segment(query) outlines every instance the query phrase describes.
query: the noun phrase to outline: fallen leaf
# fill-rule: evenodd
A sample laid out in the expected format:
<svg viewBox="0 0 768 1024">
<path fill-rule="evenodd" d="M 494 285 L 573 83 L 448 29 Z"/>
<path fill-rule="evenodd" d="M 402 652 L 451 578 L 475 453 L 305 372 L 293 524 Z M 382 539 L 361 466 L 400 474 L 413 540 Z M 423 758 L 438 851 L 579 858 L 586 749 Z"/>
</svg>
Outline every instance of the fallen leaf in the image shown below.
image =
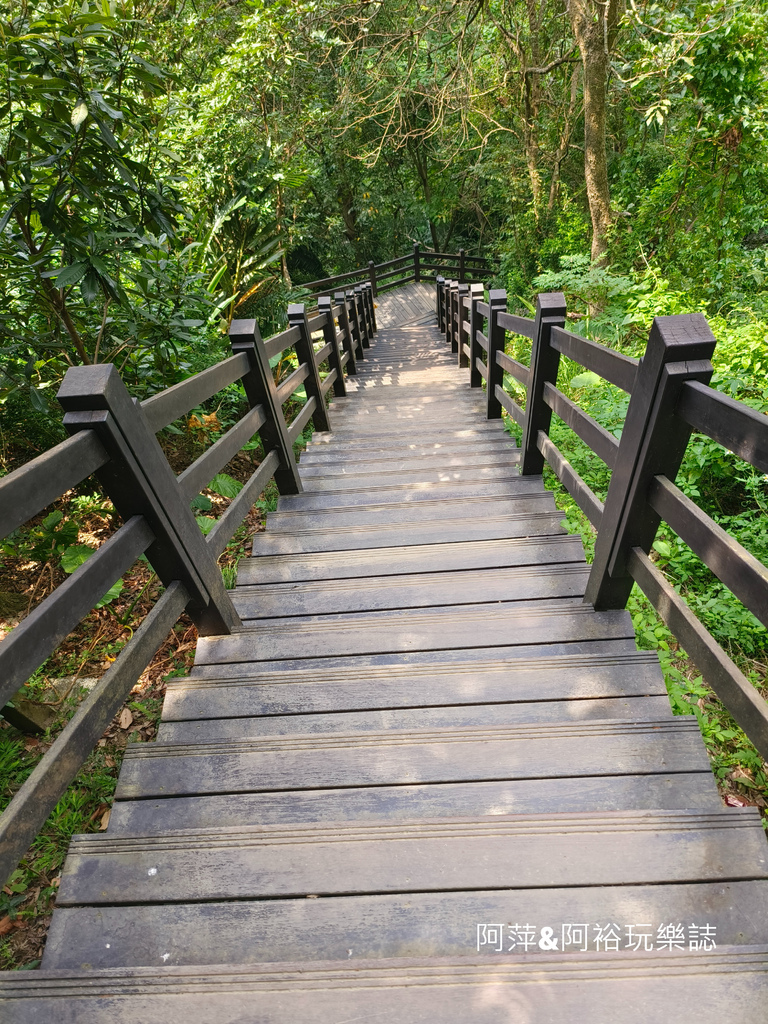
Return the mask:
<svg viewBox="0 0 768 1024">
<path fill-rule="evenodd" d="M 102 816 L 100 822 L 99 831 L 105 831 L 108 826 L 111 814 L 111 809 L 107 809 Z"/>
<path fill-rule="evenodd" d="M 124 707 L 120 715 L 119 724 L 122 729 L 127 730 L 133 722 L 133 716 L 131 711 L 126 707 Z"/>
<path fill-rule="evenodd" d="M 10 917 L 6 915 L 6 916 L 0 919 L 0 935 L 4 935 L 8 933 L 13 930 L 14 923 Z"/>
<path fill-rule="evenodd" d="M 725 801 L 726 805 L 736 807 L 744 807 L 748 806 L 747 802 L 737 797 L 732 794 L 728 793 L 725 797 Z"/>
</svg>

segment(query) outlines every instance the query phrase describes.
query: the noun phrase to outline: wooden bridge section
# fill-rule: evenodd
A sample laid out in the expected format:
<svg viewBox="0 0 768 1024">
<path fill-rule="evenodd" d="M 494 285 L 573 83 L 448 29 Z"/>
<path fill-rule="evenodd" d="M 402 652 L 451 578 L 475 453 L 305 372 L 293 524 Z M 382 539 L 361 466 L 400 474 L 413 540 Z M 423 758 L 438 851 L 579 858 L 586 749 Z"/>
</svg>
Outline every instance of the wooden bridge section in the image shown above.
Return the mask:
<svg viewBox="0 0 768 1024">
<path fill-rule="evenodd" d="M 244 627 L 228 636 L 201 637 L 192 674 L 170 682 L 157 743 L 128 746 L 108 833 L 75 837 L 66 863 L 35 1000 L 14 999 L 13 982 L 5 981 L 7 1020 L 109 1021 L 347 1021 L 379 1016 L 395 1021 L 685 1021 L 695 997 L 697 1020 L 758 1020 L 764 998 L 768 910 L 768 850 L 757 810 L 723 808 L 695 719 L 672 716 L 656 654 L 638 651 L 627 611 L 596 611 L 583 600 L 588 571 L 579 539 L 568 535 L 541 477 L 518 475 L 519 451 L 499 420 L 485 420 L 485 392 L 474 389 L 437 327 L 418 324 L 433 292 L 412 284 L 410 293 L 379 301 L 379 332 L 343 396 L 330 404 L 331 432 L 315 434 L 299 465 L 304 493 L 282 498 L 239 573 L 233 602 Z"/>
<path fill-rule="evenodd" d="M 11 1024 L 47 1019 L 82 1024 L 209 1024 L 368 1021 L 510 1024 L 758 1021 L 768 994 L 768 849 L 757 809 L 722 806 L 695 719 L 672 716 L 657 656 L 638 650 L 626 610 L 597 611 L 584 597 L 589 575 L 580 539 L 568 535 L 540 475 L 519 473 L 522 454 L 498 418 L 485 418 L 496 397 L 515 412 L 494 380 L 494 325 L 479 331 L 472 308 L 471 344 L 462 340 L 462 307 L 437 302 L 442 331 L 434 325 L 434 291 L 417 281 L 378 300 L 378 333 L 357 351 L 357 371 L 328 407 L 331 430 L 316 432 L 300 462 L 301 494 L 284 494 L 239 574 L 232 600 L 240 625 L 227 634 L 201 636 L 190 677 L 170 681 L 157 742 L 128 746 L 107 833 L 74 837 L 66 863 L 41 971 L 0 982 L 0 1015 Z M 502 352 L 498 365 L 522 375 L 530 373 Z M 531 322 L 504 314 L 509 329 L 530 330 Z"/>
</svg>

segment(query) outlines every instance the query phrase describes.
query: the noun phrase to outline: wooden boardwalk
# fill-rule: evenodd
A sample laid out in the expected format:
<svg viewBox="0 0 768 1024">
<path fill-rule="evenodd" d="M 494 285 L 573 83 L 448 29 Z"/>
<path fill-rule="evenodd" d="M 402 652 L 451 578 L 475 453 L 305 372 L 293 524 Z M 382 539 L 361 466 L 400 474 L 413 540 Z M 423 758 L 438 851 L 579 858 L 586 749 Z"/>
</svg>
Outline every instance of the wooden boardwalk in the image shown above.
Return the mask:
<svg viewBox="0 0 768 1024">
<path fill-rule="evenodd" d="M 170 682 L 157 743 L 128 746 L 108 832 L 74 838 L 64 870 L 35 1000 L 9 999 L 3 1019 L 93 1022 L 368 1021 L 628 1024 L 669 1021 L 759 1021 L 765 1004 L 768 927 L 768 850 L 757 810 L 722 807 L 695 719 L 672 716 L 656 654 L 638 651 L 627 612 L 596 612 L 582 600 L 588 570 L 579 538 L 568 536 L 542 479 L 518 476 L 518 452 L 500 421 L 485 421 L 483 393 L 471 390 L 435 327 L 385 323 L 420 317 L 417 285 L 410 298 L 379 302 L 379 332 L 345 398 L 331 404 L 332 433 L 315 435 L 300 464 L 304 494 L 283 498 L 240 569 L 234 601 L 246 628 L 235 635 L 201 639 L 191 676 Z"/>
</svg>

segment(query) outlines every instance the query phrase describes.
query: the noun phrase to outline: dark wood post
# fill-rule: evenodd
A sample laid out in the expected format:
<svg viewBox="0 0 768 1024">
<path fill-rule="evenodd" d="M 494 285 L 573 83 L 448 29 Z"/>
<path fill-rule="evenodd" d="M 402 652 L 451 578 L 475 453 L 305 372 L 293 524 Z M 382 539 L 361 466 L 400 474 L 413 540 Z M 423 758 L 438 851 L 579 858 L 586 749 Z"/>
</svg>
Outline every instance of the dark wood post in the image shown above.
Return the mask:
<svg viewBox="0 0 768 1024">
<path fill-rule="evenodd" d="M 328 296 L 320 296 L 318 300 L 318 309 L 320 314 L 325 314 L 326 318 L 323 328 L 324 343 L 331 345 L 331 352 L 328 359 L 331 370 L 336 370 L 336 378 L 333 385 L 333 392 L 336 397 L 342 397 L 346 395 L 346 389 L 344 377 L 344 368 L 341 362 L 341 357 L 332 307 L 332 299 Z"/>
<path fill-rule="evenodd" d="M 521 475 L 537 475 L 542 473 L 544 459 L 538 447 L 538 435 L 541 430 L 547 435 L 550 426 L 552 411 L 543 399 L 545 383 L 556 384 L 561 354 L 550 345 L 551 328 L 555 326 L 563 327 L 567 310 L 563 293 L 542 293 L 537 296 L 534 336 L 532 344 L 530 368 L 530 379 L 526 397 L 525 424 L 523 434 L 523 447 L 520 470 Z"/>
<path fill-rule="evenodd" d="M 484 319 L 478 308 L 478 303 L 484 300 L 484 285 L 480 283 L 473 283 L 470 287 L 470 313 L 469 317 L 470 329 L 470 355 L 469 359 L 470 373 L 470 388 L 478 388 L 482 386 L 482 377 L 477 365 L 477 359 L 482 359 L 483 349 L 477 341 L 478 330 L 483 333 Z"/>
<path fill-rule="evenodd" d="M 369 261 L 368 267 L 369 269 L 369 276 L 373 298 L 377 297 L 378 293 L 377 287 L 376 268 L 374 261 Z"/>
<path fill-rule="evenodd" d="M 356 345 L 353 328 L 350 319 L 348 302 L 345 292 L 337 292 L 334 296 L 334 304 L 341 307 L 339 313 L 339 325 L 342 335 L 342 346 L 349 355 L 346 368 L 349 374 L 357 375 L 356 356 Z"/>
<path fill-rule="evenodd" d="M 691 427 L 673 414 L 683 385 L 687 381 L 708 382 L 712 374 L 710 359 L 715 347 L 715 339 L 703 315 L 697 313 L 654 318 L 646 351 L 639 365 L 622 433 L 620 445 L 597 537 L 594 559 L 584 599 L 599 609 L 625 608 L 633 583 L 624 562 L 630 549 L 638 546 L 647 554 L 653 542 L 661 518 L 645 501 L 649 485 L 657 474 L 675 479 L 691 434 Z"/>
<path fill-rule="evenodd" d="M 445 330 L 444 313 L 444 296 L 443 298 L 445 280 L 443 276 L 439 275 L 436 278 L 436 312 L 439 329 L 443 334 Z"/>
<path fill-rule="evenodd" d="M 457 298 L 458 314 L 457 347 L 458 345 L 458 367 L 463 368 L 469 366 L 469 359 L 463 347 L 469 344 L 470 334 L 469 329 L 463 325 L 470 320 L 470 309 L 465 307 L 465 302 L 469 308 L 470 298 L 470 288 L 468 284 L 464 283 L 459 285 Z"/>
<path fill-rule="evenodd" d="M 303 492 L 301 482 L 281 405 L 278 398 L 273 374 L 257 322 L 252 319 L 238 319 L 231 322 L 229 336 L 233 354 L 245 353 L 249 361 L 249 372 L 241 379 L 251 408 L 261 405 L 267 418 L 259 433 L 265 454 L 275 450 L 281 462 L 275 473 L 275 482 L 280 494 L 295 494 Z"/>
<path fill-rule="evenodd" d="M 465 270 L 465 250 L 460 248 L 459 253 L 459 282 L 464 283 L 466 275 Z"/>
<path fill-rule="evenodd" d="M 447 343 L 450 344 L 450 287 L 451 283 L 450 280 L 445 280 L 443 288 L 443 332 Z"/>
<path fill-rule="evenodd" d="M 414 243 L 413 250 L 414 276 L 415 282 L 420 282 L 421 278 L 420 259 L 420 243 Z"/>
<path fill-rule="evenodd" d="M 378 329 L 377 326 L 375 308 L 376 310 L 375 293 L 371 285 L 366 285 L 365 288 L 368 299 L 371 322 L 372 334 L 375 335 Z"/>
<path fill-rule="evenodd" d="M 358 321 L 360 328 L 360 335 L 361 343 L 363 348 L 370 348 L 369 326 L 365 306 L 365 301 L 363 293 L 363 289 L 361 285 L 356 285 L 353 292 L 354 299 L 358 313 Z"/>
<path fill-rule="evenodd" d="M 503 370 L 496 361 L 496 351 L 504 351 L 506 334 L 505 329 L 498 324 L 498 313 L 506 311 L 507 298 L 505 289 L 494 289 L 489 292 L 489 314 L 486 333 L 488 340 L 487 380 L 487 419 L 502 418 L 502 407 L 496 394 L 496 386 L 503 386 Z"/>
<path fill-rule="evenodd" d="M 303 303 L 288 305 L 288 318 L 289 326 L 299 328 L 300 336 L 295 346 L 299 364 L 306 363 L 309 369 L 309 374 L 305 380 L 305 389 L 308 400 L 314 397 L 316 402 L 312 420 L 315 429 L 322 432 L 329 431 L 330 427 L 325 401 L 321 389 L 321 383 L 316 360 L 314 347 L 311 339 L 305 307 Z"/>
<path fill-rule="evenodd" d="M 145 517 L 156 537 L 145 554 L 165 586 L 180 580 L 191 598 L 187 608 L 201 635 L 227 634 L 239 630 L 241 623 L 223 583 L 221 572 L 171 468 L 139 405 L 130 397 L 113 363 L 70 368 L 57 395 L 65 411 L 64 425 L 71 435 L 83 429 L 93 429 L 110 456 L 110 461 L 97 471 L 97 477 L 125 522 L 137 514 Z"/>
<path fill-rule="evenodd" d="M 350 321 L 356 356 L 357 359 L 364 359 L 363 336 L 363 327 L 361 323 L 356 295 L 352 290 L 345 292 L 345 299 L 350 315 Z"/>
<path fill-rule="evenodd" d="M 366 322 L 366 331 L 369 341 L 373 338 L 374 331 L 373 326 L 373 310 L 372 295 L 370 285 L 367 283 L 359 286 L 362 298 Z"/>
<path fill-rule="evenodd" d="M 451 312 L 450 323 L 451 332 L 450 334 L 451 350 L 454 355 L 458 352 L 459 322 L 459 282 L 456 280 L 451 282 L 450 297 L 450 308 Z"/>
</svg>

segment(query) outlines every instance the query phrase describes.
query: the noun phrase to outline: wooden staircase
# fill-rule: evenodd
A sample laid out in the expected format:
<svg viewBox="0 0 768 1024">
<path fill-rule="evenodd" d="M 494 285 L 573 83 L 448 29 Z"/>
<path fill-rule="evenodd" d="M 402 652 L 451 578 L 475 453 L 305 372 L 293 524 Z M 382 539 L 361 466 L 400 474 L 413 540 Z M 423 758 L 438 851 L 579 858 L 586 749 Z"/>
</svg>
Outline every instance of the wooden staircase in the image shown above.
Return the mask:
<svg viewBox="0 0 768 1024">
<path fill-rule="evenodd" d="M 435 327 L 383 326 L 344 397 L 330 407 L 333 433 L 315 435 L 300 463 L 304 494 L 283 498 L 240 572 L 234 600 L 245 629 L 233 635 L 200 639 L 191 676 L 170 681 L 157 743 L 128 746 L 108 832 L 72 840 L 41 971 L 2 977 L 0 1018 L 5 1022 L 288 1024 L 362 1021 L 623 1024 L 763 1020 L 768 992 L 768 850 L 757 810 L 722 807 L 695 719 L 672 716 L 656 655 L 638 651 L 627 612 L 596 612 L 582 601 L 587 570 L 579 538 L 566 535 L 542 478 L 517 475 L 518 452 L 500 421 L 485 421 L 483 393 L 471 390 Z"/>
</svg>

